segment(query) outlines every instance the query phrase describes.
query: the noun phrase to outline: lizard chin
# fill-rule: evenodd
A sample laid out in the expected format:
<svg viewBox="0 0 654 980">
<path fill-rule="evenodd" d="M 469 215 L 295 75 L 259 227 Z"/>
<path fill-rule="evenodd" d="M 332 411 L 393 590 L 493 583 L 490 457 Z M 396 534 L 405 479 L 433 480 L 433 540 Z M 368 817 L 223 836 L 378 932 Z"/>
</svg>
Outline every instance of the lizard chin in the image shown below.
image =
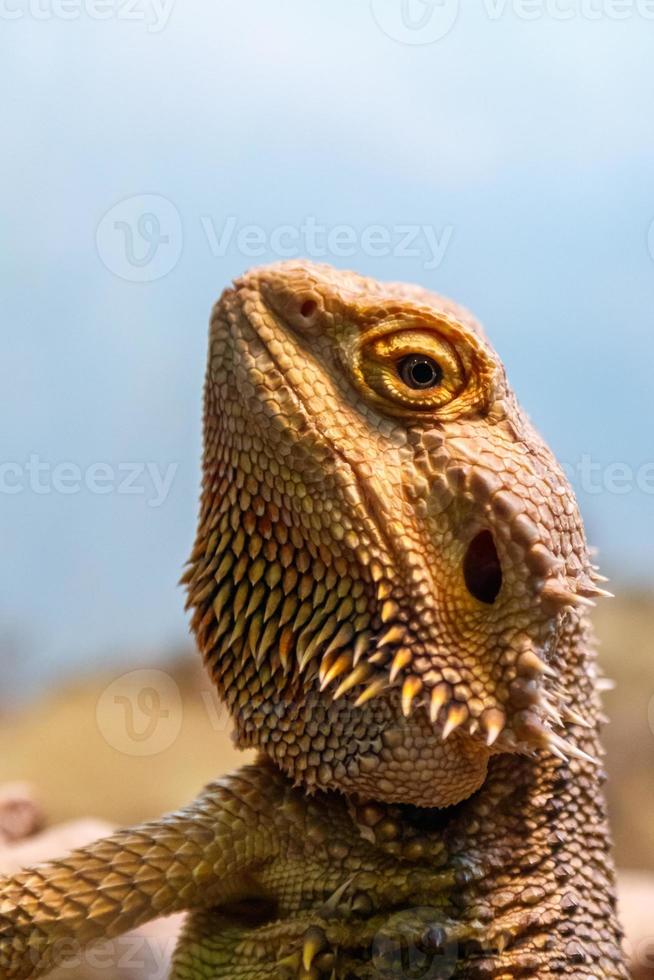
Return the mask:
<svg viewBox="0 0 654 980">
<path fill-rule="evenodd" d="M 372 799 L 385 803 L 407 803 L 420 807 L 441 808 L 459 803 L 477 791 L 485 781 L 489 758 L 498 748 L 489 749 L 480 739 L 461 729 L 452 732 L 444 739 L 442 726 L 435 725 L 425 710 L 417 710 L 407 717 L 402 714 L 396 691 L 356 708 L 346 697 L 330 701 L 320 696 L 302 703 L 292 702 L 277 705 L 274 712 L 249 711 L 247 703 L 236 714 L 238 746 L 263 751 L 294 783 L 309 792 L 321 790 L 338 791 L 355 798 Z"/>
<path fill-rule="evenodd" d="M 351 780 L 351 786 L 343 787 L 346 792 L 388 803 L 409 803 L 418 807 L 441 808 L 458 804 L 476 792 L 485 782 L 490 754 L 466 733 L 454 733 L 446 742 L 434 737 L 434 729 L 425 716 L 423 726 L 417 716 L 413 725 L 387 729 L 383 737 L 384 746 L 375 766 L 370 765 L 368 771 L 363 767 L 357 776 Z"/>
</svg>

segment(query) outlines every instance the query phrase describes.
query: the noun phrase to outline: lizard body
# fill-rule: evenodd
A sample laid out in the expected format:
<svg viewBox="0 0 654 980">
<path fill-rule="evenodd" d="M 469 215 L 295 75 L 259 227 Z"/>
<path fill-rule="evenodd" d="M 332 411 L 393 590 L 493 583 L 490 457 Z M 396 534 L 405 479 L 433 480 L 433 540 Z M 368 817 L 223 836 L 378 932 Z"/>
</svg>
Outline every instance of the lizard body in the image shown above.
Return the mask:
<svg viewBox="0 0 654 980">
<path fill-rule="evenodd" d="M 212 317 L 205 394 L 204 478 L 198 533 L 186 575 L 193 629 L 208 669 L 233 716 L 239 745 L 259 749 L 260 762 L 210 787 L 189 808 L 3 882 L 0 904 L 0 966 L 7 978 L 36 976 L 53 963 L 59 941 L 113 936 L 155 915 L 192 909 L 173 967 L 177 979 L 283 977 L 626 977 L 615 910 L 610 844 L 601 788 L 598 682 L 587 608 L 601 591 L 574 498 L 564 474 L 515 401 L 500 361 L 474 318 L 456 304 L 416 286 L 387 284 L 309 263 L 284 263 L 247 273 L 222 295 Z M 417 955 L 424 973 L 407 972 L 406 955 Z"/>
</svg>

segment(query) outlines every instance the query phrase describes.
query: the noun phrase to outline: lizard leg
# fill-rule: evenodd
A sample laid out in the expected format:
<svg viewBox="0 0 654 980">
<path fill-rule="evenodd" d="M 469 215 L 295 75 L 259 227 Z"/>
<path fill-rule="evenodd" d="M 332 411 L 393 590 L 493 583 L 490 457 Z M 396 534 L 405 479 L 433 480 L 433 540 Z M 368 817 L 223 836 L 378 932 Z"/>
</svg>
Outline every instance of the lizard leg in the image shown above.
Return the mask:
<svg viewBox="0 0 654 980">
<path fill-rule="evenodd" d="M 278 801 L 270 799 L 273 789 L 264 770 L 253 767 L 207 787 L 203 794 L 188 807 L 152 822 L 114 834 L 70 853 L 65 857 L 0 879 L 0 975 L 8 980 L 40 976 L 59 963 L 77 955 L 83 947 L 96 940 L 115 937 L 154 918 L 196 906 L 232 902 L 257 894 L 253 870 L 274 856 L 278 848 L 278 826 L 268 815 Z"/>
<path fill-rule="evenodd" d="M 436 862 L 402 860 L 363 837 L 343 795 L 324 794 L 308 799 L 270 764 L 254 765 L 208 787 L 192 805 L 162 819 L 104 838 L 63 858 L 0 880 L 0 975 L 8 980 L 40 976 L 60 962 L 73 958 L 95 940 L 111 939 L 154 918 L 189 908 L 190 949 L 178 958 L 178 971 L 187 968 L 186 976 L 265 976 L 266 961 L 282 970 L 283 961 L 299 951 L 302 963 L 314 928 L 322 928 L 330 948 L 348 950 L 369 944 L 383 922 L 373 917 L 399 903 L 440 902 L 455 885 L 455 873 L 443 867 L 442 852 L 436 848 Z M 238 951 L 238 966 L 219 973 L 220 956 L 233 958 Z M 247 973 L 248 948 L 258 953 Z M 257 909 L 268 920 L 265 926 L 256 921 Z M 242 941 L 236 950 L 237 930 L 242 931 Z M 211 972 L 201 972 L 208 956 Z M 214 929 L 227 928 L 224 936 Z"/>
<path fill-rule="evenodd" d="M 401 901 L 413 903 L 422 896 L 439 895 L 454 885 L 453 874 L 399 861 L 362 837 L 341 794 L 326 794 L 308 799 L 272 766 L 264 763 L 244 769 L 208 787 L 191 805 L 159 820 L 117 833 L 59 859 L 0 879 L 0 976 L 8 980 L 38 977 L 59 963 L 75 957 L 94 940 L 111 939 L 154 918 L 189 909 L 195 911 L 245 904 L 253 909 L 267 904 L 269 915 L 287 922 L 297 916 L 299 925 L 291 930 L 293 940 L 313 924 L 306 911 L 348 920 L 354 901 L 363 902 L 368 915 Z M 282 959 L 293 947 L 284 931 L 267 937 Z M 340 945 L 342 931 L 333 938 Z"/>
</svg>

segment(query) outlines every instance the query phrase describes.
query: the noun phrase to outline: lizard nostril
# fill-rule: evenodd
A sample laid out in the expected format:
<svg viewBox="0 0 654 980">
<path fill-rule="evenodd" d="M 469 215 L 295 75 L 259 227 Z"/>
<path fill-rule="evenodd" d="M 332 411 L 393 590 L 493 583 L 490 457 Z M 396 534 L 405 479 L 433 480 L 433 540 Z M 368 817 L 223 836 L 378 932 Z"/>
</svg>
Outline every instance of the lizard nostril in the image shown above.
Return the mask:
<svg viewBox="0 0 654 980">
<path fill-rule="evenodd" d="M 466 586 L 472 596 L 483 603 L 490 604 L 494 603 L 500 591 L 502 583 L 502 569 L 493 537 L 490 531 L 485 530 L 480 532 L 473 538 L 468 547 L 463 562 L 463 573 Z"/>
</svg>

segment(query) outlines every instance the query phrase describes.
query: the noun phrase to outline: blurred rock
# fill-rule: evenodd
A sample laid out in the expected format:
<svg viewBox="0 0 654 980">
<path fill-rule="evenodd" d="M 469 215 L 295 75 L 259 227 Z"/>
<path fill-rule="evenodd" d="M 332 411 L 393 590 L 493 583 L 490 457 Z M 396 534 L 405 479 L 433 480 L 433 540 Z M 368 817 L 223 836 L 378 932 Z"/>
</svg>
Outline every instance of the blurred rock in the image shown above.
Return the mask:
<svg viewBox="0 0 654 980">
<path fill-rule="evenodd" d="M 15 841 L 28 837 L 41 829 L 44 823 L 44 814 L 39 804 L 35 801 L 33 789 L 28 783 L 17 782 L 0 785 L 0 846 Z"/>
<path fill-rule="evenodd" d="M 83 846 L 100 837 L 110 834 L 113 829 L 112 825 L 104 821 L 87 818 L 62 824 L 20 842 L 0 845 L 0 872 L 5 873 L 13 873 L 23 867 L 39 863 L 64 854 L 74 848 Z"/>
<path fill-rule="evenodd" d="M 621 919 L 626 933 L 626 948 L 630 957 L 632 968 L 632 980 L 654 980 L 654 874 L 624 870 L 619 873 L 619 902 Z"/>
</svg>

